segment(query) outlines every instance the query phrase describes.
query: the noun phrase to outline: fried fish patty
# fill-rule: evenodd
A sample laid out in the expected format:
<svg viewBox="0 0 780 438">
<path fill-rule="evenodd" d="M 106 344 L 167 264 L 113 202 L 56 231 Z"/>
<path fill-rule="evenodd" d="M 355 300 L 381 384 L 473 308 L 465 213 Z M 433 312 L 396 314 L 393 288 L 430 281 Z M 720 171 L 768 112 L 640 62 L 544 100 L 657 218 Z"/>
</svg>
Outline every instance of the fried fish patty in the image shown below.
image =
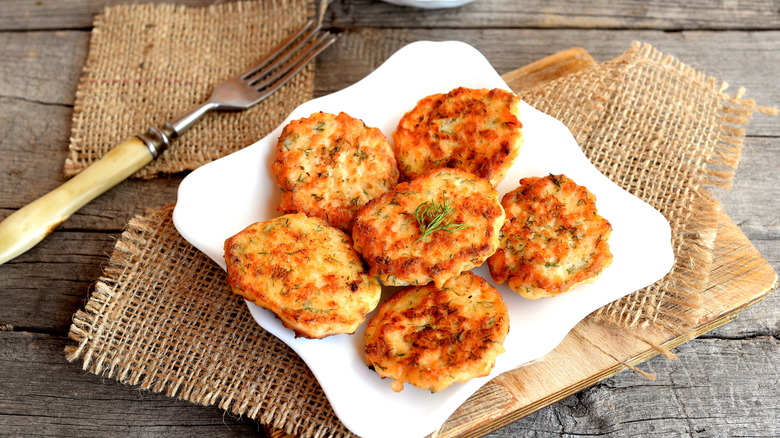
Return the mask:
<svg viewBox="0 0 780 438">
<path fill-rule="evenodd" d="M 529 300 L 552 296 L 568 291 L 576 285 L 593 281 L 613 261 L 608 242 L 612 228 L 610 223 L 598 214 L 594 195 L 583 186 L 578 185 L 565 175 L 550 175 L 546 177 L 529 177 L 520 180 L 520 186 L 503 197 L 502 204 L 506 211 L 507 219 L 501 230 L 501 246 L 487 261 L 492 278 L 499 283 L 508 282 L 508 287 Z"/>
<path fill-rule="evenodd" d="M 356 214 L 352 231 L 354 246 L 369 265 L 371 275 L 378 276 L 384 285 L 421 285 L 433 281 L 439 288 L 449 279 L 482 264 L 497 249 L 499 242 L 499 232 L 505 217 L 497 192 L 488 181 L 463 170 L 442 168 L 432 170 L 411 181 L 398 184 L 394 189 L 369 202 Z"/>
<path fill-rule="evenodd" d="M 380 305 L 377 314 L 370 319 L 364 336 L 366 361 L 380 376 L 395 379 L 390 388 L 397 392 L 402 390 L 405 381 L 419 388 L 437 392 L 456 382 L 466 382 L 473 378 L 488 375 L 493 367 L 497 356 L 504 352 L 503 343 L 509 331 L 509 319 L 507 307 L 497 290 L 479 276 L 467 272 L 447 281 L 441 289 L 432 284 L 422 286 L 410 286 L 397 292 Z"/>
<path fill-rule="evenodd" d="M 295 331 L 296 337 L 321 338 L 340 333 L 353 333 L 365 319 L 365 315 L 376 307 L 380 298 L 381 287 L 376 279 L 368 275 L 359 256 L 352 248 L 349 236 L 318 218 L 310 218 L 303 214 L 290 214 L 253 224 L 225 241 L 225 258 L 227 265 L 227 281 L 235 293 L 258 305 L 275 313 L 285 326 Z"/>
<path fill-rule="evenodd" d="M 424 98 L 410 111 L 403 116 L 393 134 L 394 144 L 400 172 L 405 179 L 411 179 L 432 168 L 443 167 L 464 169 L 488 180 L 495 186 L 502 180 L 518 155 L 523 141 L 522 126 L 519 120 L 520 100 L 514 93 L 499 89 L 472 89 L 459 87 L 446 94 L 436 94 Z"/>
<path fill-rule="evenodd" d="M 383 133 L 379 129 L 366 126 L 362 121 L 342 112 L 337 115 L 319 112 L 304 118 L 292 121 L 284 127 L 277 144 L 277 156 L 272 165 L 272 170 L 282 191 L 281 200 L 278 210 L 284 213 L 302 212 L 310 216 L 320 217 L 332 225 L 343 230 L 349 230 L 354 214 L 369 200 L 393 188 L 398 182 L 399 174 L 393 150 Z"/>
</svg>

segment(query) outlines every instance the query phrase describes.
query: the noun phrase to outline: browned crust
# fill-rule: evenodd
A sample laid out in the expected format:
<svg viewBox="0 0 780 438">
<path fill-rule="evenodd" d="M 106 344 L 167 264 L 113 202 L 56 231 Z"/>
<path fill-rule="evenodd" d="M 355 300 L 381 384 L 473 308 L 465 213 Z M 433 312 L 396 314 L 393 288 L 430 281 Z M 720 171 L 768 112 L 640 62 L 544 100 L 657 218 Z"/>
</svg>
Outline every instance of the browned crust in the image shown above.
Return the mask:
<svg viewBox="0 0 780 438">
<path fill-rule="evenodd" d="M 502 202 L 507 214 L 507 219 L 501 231 L 501 245 L 494 255 L 487 259 L 492 278 L 499 283 L 507 281 L 511 289 L 530 299 L 556 295 L 567 291 L 579 284 L 593 280 L 613 261 L 608 242 L 612 227 L 610 223 L 598 214 L 595 196 L 584 187 L 577 184 L 565 175 L 549 175 L 545 177 L 529 177 L 520 180 L 520 186 L 503 197 Z"/>
<path fill-rule="evenodd" d="M 424 284 L 432 281 L 440 286 L 447 280 L 483 263 L 498 248 L 498 232 L 504 220 L 504 212 L 498 200 L 498 194 L 488 182 L 465 171 L 457 169 L 435 169 L 411 181 L 402 183 L 393 190 L 369 202 L 356 216 L 352 230 L 355 249 L 360 253 L 369 265 L 371 275 L 378 276 L 385 285 L 402 285 Z M 438 231 L 423 238 L 414 213 L 419 204 L 429 201 L 450 202 L 454 212 L 449 218 L 451 223 L 466 225 L 462 229 L 451 231 Z"/>
<path fill-rule="evenodd" d="M 456 382 L 464 382 L 476 377 L 488 376 L 494 365 L 496 357 L 504 351 L 503 342 L 509 330 L 508 310 L 498 291 L 479 276 L 468 272 L 450 280 L 441 289 L 432 284 L 406 288 L 396 293 L 383 303 L 374 317 L 369 321 L 365 336 L 366 361 L 380 376 L 394 379 L 393 390 L 400 391 L 405 381 L 419 388 L 437 392 Z"/>
<path fill-rule="evenodd" d="M 260 306 L 273 312 L 287 328 L 294 330 L 296 337 L 319 338 L 341 333 L 352 333 L 365 319 L 365 315 L 377 306 L 381 291 L 380 284 L 366 273 L 359 255 L 352 249 L 350 237 L 318 218 L 309 218 L 302 214 L 293 214 L 253 224 L 225 241 L 225 257 L 227 268 L 227 282 L 235 293 Z"/>
<path fill-rule="evenodd" d="M 277 154 L 272 169 L 282 193 L 278 210 L 284 213 L 304 212 L 308 215 L 321 218 L 337 228 L 348 231 L 354 216 L 365 203 L 395 186 L 400 178 L 393 150 L 382 132 L 376 128 L 366 126 L 362 121 L 342 112 L 337 115 L 319 112 L 291 122 L 285 126 L 276 146 Z"/>
<path fill-rule="evenodd" d="M 520 100 L 514 93 L 499 89 L 474 89 L 459 87 L 446 94 L 436 94 L 421 99 L 415 107 L 403 116 L 393 134 L 395 151 L 403 179 L 412 179 L 433 168 L 443 167 L 464 169 L 490 181 L 495 186 L 501 181 L 519 153 L 522 140 L 522 125 L 518 118 Z"/>
</svg>

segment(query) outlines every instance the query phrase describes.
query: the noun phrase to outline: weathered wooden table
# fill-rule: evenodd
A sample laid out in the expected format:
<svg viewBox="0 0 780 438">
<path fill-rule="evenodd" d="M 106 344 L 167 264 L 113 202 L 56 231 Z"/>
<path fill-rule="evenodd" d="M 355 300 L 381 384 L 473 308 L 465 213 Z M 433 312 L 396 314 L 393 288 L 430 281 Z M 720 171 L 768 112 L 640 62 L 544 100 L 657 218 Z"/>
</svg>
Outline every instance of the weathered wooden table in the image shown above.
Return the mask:
<svg viewBox="0 0 780 438">
<path fill-rule="evenodd" d="M 483 52 L 501 74 L 572 46 L 583 47 L 601 62 L 626 51 L 632 41 L 647 42 L 706 73 L 745 88 L 762 106 L 780 106 L 777 72 L 780 68 L 780 1 L 732 2 L 701 0 L 694 2 L 629 1 L 481 0 L 454 10 L 425 11 L 368 0 L 337 0 L 330 6 L 325 25 L 344 31 L 341 41 L 318 60 L 315 93 L 321 95 L 336 91 L 362 78 L 399 47 L 411 41 L 455 39 L 470 43 Z M 99 378 L 66 361 L 63 353 L 73 312 L 82 308 L 124 225 L 134 215 L 175 201 L 180 176 L 144 181 L 126 181 L 81 210 L 35 249 L 0 267 L 0 435 L 111 436 L 262 435 L 262 427 L 249 420 L 233 417 L 216 408 L 196 406 Z M 679 359 L 654 358 L 639 367 L 658 376 L 655 381 L 627 371 L 496 431 L 491 436 L 617 435 L 780 436 L 780 296 L 773 294 L 731 322 L 675 349 Z M 62 169 L 67 147 L 76 85 L 86 58 L 93 16 L 105 5 L 120 2 L 92 0 L 9 0 L 0 5 L 0 219 L 63 182 Z M 729 215 L 775 269 L 780 271 L 780 175 L 780 130 L 776 117 L 756 115 L 748 128 L 747 144 L 733 190 L 716 193 Z M 184 0 L 176 2 L 190 5 L 211 4 L 211 0 Z"/>
</svg>

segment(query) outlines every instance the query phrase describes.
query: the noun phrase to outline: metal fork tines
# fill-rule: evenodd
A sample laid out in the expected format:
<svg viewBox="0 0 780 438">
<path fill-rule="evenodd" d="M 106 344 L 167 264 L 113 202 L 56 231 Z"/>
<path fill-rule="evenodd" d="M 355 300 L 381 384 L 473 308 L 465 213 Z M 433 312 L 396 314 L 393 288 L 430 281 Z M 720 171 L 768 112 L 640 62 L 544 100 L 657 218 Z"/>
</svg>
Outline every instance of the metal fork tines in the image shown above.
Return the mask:
<svg viewBox="0 0 780 438">
<path fill-rule="evenodd" d="M 171 140 L 179 136 L 207 113 L 213 110 L 244 110 L 264 100 L 288 82 L 320 53 L 332 44 L 337 38 L 335 34 L 321 29 L 314 20 L 310 20 L 297 32 L 281 43 L 255 65 L 238 75 L 214 86 L 213 90 L 209 99 L 194 109 L 165 124 L 162 129 L 150 127 L 146 133 L 139 136 L 144 142 L 155 158 L 169 146 Z"/>
<path fill-rule="evenodd" d="M 309 21 L 298 33 L 290 37 L 256 65 L 238 77 L 258 93 L 257 99 L 265 99 L 301 70 L 323 50 L 335 41 L 336 36 L 329 32 L 321 30 L 313 21 Z"/>
</svg>

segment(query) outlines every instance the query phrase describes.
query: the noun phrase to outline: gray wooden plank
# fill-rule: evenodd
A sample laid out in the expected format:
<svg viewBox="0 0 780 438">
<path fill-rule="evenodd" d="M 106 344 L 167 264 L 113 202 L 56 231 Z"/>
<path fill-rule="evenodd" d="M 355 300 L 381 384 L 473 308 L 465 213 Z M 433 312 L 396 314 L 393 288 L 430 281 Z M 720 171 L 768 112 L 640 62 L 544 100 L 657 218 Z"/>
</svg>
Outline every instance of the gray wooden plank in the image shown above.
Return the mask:
<svg viewBox="0 0 780 438">
<path fill-rule="evenodd" d="M 747 90 L 746 97 L 755 98 L 760 105 L 780 108 L 780 89 L 772 79 L 780 63 L 780 32 L 693 32 L 577 30 L 478 29 L 356 29 L 343 33 L 339 42 L 323 54 L 319 60 L 315 94 L 323 95 L 335 92 L 365 77 L 398 49 L 409 43 L 420 40 L 459 40 L 474 46 L 487 58 L 498 72 L 502 74 L 571 47 L 583 47 L 599 62 L 613 59 L 630 48 L 634 41 L 647 43 L 708 75 L 731 84 L 730 93 L 734 94 L 740 86 Z M 757 136 L 780 136 L 780 127 L 773 116 L 755 115 L 749 127 L 749 134 Z M 338 75 L 327 75 L 336 70 Z"/>
<path fill-rule="evenodd" d="M 679 436 L 718 437 L 739 436 L 772 437 L 780 436 L 780 417 L 777 410 L 778 364 L 780 360 L 780 339 L 769 337 L 737 341 L 717 339 L 697 339 L 675 349 L 678 359 L 672 360 L 659 356 L 640 365 L 641 369 L 655 375 L 657 379 L 652 381 L 632 371 L 627 371 L 492 433 L 488 438 L 531 437 L 549 437 L 587 435 L 613 437 L 636 436 Z"/>
<path fill-rule="evenodd" d="M 776 169 L 780 163 L 780 140 L 773 137 L 751 137 L 746 140 L 746 144 L 734 180 L 732 188 L 728 190 L 714 190 L 716 197 L 720 200 L 729 216 L 754 243 L 780 241 L 780 202 L 777 195 L 777 188 L 780 184 L 780 175 Z M 780 248 L 775 246 L 773 256 L 776 261 Z M 773 250 L 767 247 L 768 252 Z M 764 256 L 772 256 L 771 253 Z"/>
<path fill-rule="evenodd" d="M 15 98 L 0 97 L 0 132 L 4 132 L 0 140 L 0 208 L 19 208 L 27 200 L 34 198 L 57 186 L 61 178 L 63 165 L 66 154 L 72 108 L 60 105 L 48 105 Z"/>
<path fill-rule="evenodd" d="M 780 350 L 777 338 L 761 337 L 738 342 L 719 339 L 698 339 L 675 349 L 679 359 L 672 361 L 659 356 L 643 364 L 642 369 L 657 376 L 657 380 L 649 380 L 633 372 L 624 372 L 593 387 L 491 434 L 492 438 L 521 436 L 542 437 L 568 435 L 642 436 L 649 434 L 662 434 L 704 436 L 778 436 L 780 429 L 776 409 L 776 392 Z M 70 341 L 49 335 L 20 332 L 0 332 L 0 408 L 0 429 L 12 435 L 96 436 L 194 436 L 202 434 L 237 435 L 254 435 L 258 428 L 253 422 L 231 417 L 214 408 L 197 406 L 119 384 L 85 373 L 75 364 L 68 364 L 63 358 L 63 349 Z"/>
<path fill-rule="evenodd" d="M 780 175 L 777 171 L 777 166 L 780 162 L 780 142 L 776 138 L 752 137 L 747 139 L 740 164 L 735 175 L 733 187 L 729 190 L 715 190 L 715 195 L 721 202 L 725 211 L 740 228 L 776 272 L 780 272 L 780 203 L 776 194 L 776 187 L 780 186 Z M 703 336 L 733 339 L 740 339 L 758 336 L 770 336 L 780 340 L 780 295 L 775 291 L 761 302 L 741 312 L 735 322 L 719 327 Z"/>
<path fill-rule="evenodd" d="M 780 21 L 778 2 L 774 0 L 747 2 L 724 2 L 717 0 L 700 0 L 693 2 L 626 0 L 618 2 L 609 1 L 528 0 L 510 2 L 499 0 L 479 0 L 460 8 L 429 11 L 393 5 L 374 0 L 337 0 L 330 5 L 329 22 L 338 27 L 380 27 L 389 25 L 393 27 L 430 27 L 455 28 L 500 27 L 552 28 L 655 29 L 673 30 L 682 29 L 776 29 Z M 0 4 L 0 30 L 61 29 L 85 29 L 91 26 L 94 15 L 100 12 L 104 6 L 122 3 L 142 3 L 150 0 L 104 0 L 100 1 L 78 0 L 40 1 L 34 0 L 6 0 Z M 179 0 L 175 3 L 193 6 L 213 4 L 211 0 Z"/>
<path fill-rule="evenodd" d="M 404 45 L 417 40 L 460 40 L 475 46 L 490 60 L 499 73 L 504 73 L 567 48 L 577 46 L 585 47 L 599 62 L 611 59 L 628 49 L 633 41 L 647 42 L 708 74 L 745 88 L 765 106 L 780 106 L 780 92 L 773 81 L 768 81 L 780 61 L 780 32 L 729 32 L 689 31 L 683 32 L 534 29 L 419 29 L 385 28 L 381 29 L 350 29 L 343 33 L 340 41 L 320 57 L 316 89 L 318 95 L 334 92 L 359 80 L 381 64 L 391 54 Z M 0 82 L 0 96 L 50 104 L 72 105 L 78 80 L 86 58 L 89 33 L 77 31 L 56 31 L 52 32 L 0 32 L 0 46 L 4 47 L 4 56 L 0 61 L 0 74 L 7 80 Z M 327 75 L 335 69 L 340 75 Z"/>
<path fill-rule="evenodd" d="M 91 232 L 55 232 L 36 247 L 0 267 L 0 324 L 17 330 L 55 333 L 65 336 L 70 328 L 73 314 L 84 307 L 97 279 L 101 276 L 118 237 L 116 234 Z"/>
<path fill-rule="evenodd" d="M 67 152 L 72 108 L 62 105 L 51 105 L 14 98 L 0 97 L 0 146 L 0 218 L 4 218 L 14 211 L 57 187 L 64 182 L 63 167 Z M 127 180 L 88 205 L 62 225 L 60 229 L 91 229 L 101 231 L 120 231 L 130 218 L 148 208 L 158 208 L 175 201 L 176 192 L 182 176 L 160 177 L 152 181 L 142 180 Z"/>
<path fill-rule="evenodd" d="M 94 16 L 103 11 L 104 7 L 113 5 L 137 3 L 151 3 L 153 0 L 54 0 L 50 1 L 30 0 L 4 0 L 0 5 L 0 31 L 7 30 L 41 30 L 88 29 L 92 27 Z M 215 3 L 213 0 L 178 0 L 174 3 L 191 6 L 202 6 Z"/>
<path fill-rule="evenodd" d="M 0 61 L 0 75 L 3 79 L 0 83 L 0 95 L 4 98 L 16 98 L 23 101 L 34 102 L 50 105 L 73 105 L 77 83 L 86 60 L 90 33 L 85 31 L 48 31 L 46 32 L 0 32 L 0 45 L 3 55 Z"/>
<path fill-rule="evenodd" d="M 68 339 L 55 336 L 15 331 L 0 331 L 0 428 L 0 436 L 125 437 L 262 436 L 261 428 L 254 421 L 226 413 L 215 407 L 204 407 L 129 386 L 82 371 L 78 363 L 68 363 L 64 356 L 64 348 L 74 343 Z"/>
<path fill-rule="evenodd" d="M 651 1 L 525 0 L 521 1 L 477 0 L 458 9 L 424 10 L 387 4 L 373 0 L 335 1 L 330 8 L 333 25 L 344 27 L 429 27 L 452 28 L 541 28 L 564 29 L 574 28 L 593 29 L 661 29 L 668 30 L 691 29 L 776 29 L 780 23 L 777 1 L 735 2 L 706 1 L 678 2 L 659 0 Z"/>
</svg>

